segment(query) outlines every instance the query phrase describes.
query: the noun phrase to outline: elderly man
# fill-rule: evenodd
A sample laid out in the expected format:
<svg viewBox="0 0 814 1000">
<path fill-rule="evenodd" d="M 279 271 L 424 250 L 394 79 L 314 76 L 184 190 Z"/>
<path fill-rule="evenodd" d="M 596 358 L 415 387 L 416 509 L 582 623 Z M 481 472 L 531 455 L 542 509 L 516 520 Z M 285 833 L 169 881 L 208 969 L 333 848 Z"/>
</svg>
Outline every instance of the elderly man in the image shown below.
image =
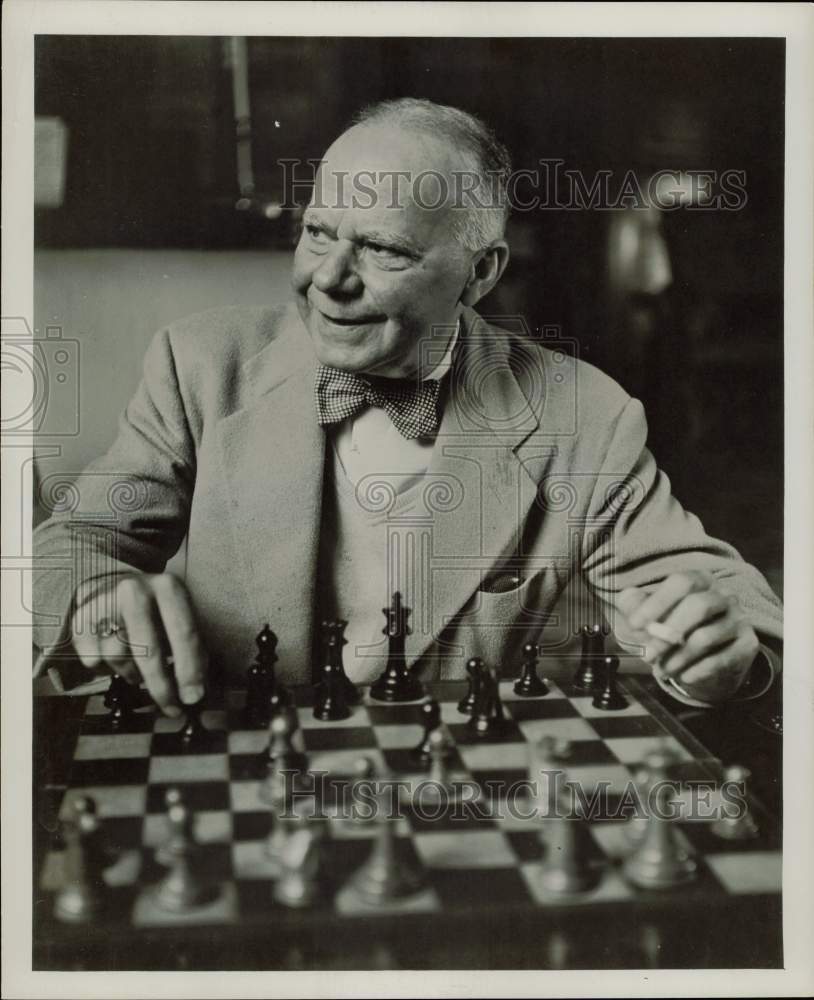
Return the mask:
<svg viewBox="0 0 814 1000">
<path fill-rule="evenodd" d="M 170 716 L 200 698 L 211 671 L 242 677 L 251 658 L 253 636 L 267 619 L 279 635 L 280 675 L 294 683 L 311 679 L 317 623 L 328 616 L 348 619 L 346 669 L 353 680 L 365 683 L 378 675 L 387 656 L 381 610 L 398 589 L 413 612 L 406 658 L 421 677 L 461 677 L 470 655 L 514 671 L 523 642 L 538 640 L 561 593 L 576 575 L 604 605 L 619 637 L 643 647 L 660 683 L 683 702 L 709 704 L 765 685 L 781 632 L 780 604 L 761 575 L 681 508 L 645 446 L 646 424 L 640 404 L 592 366 L 483 321 L 473 308 L 498 283 L 510 258 L 505 236 L 508 154 L 481 121 L 457 109 L 406 99 L 372 107 L 330 146 L 321 164 L 294 260 L 295 307 L 219 310 L 188 318 L 157 334 L 147 355 L 142 383 L 123 415 L 117 441 L 78 479 L 75 509 L 53 516 L 36 532 L 36 611 L 52 622 L 35 633 L 44 660 L 71 647 L 88 668 L 103 663 L 132 681 L 142 678 L 156 702 Z M 165 564 L 186 540 L 184 581 L 165 572 Z"/>
</svg>

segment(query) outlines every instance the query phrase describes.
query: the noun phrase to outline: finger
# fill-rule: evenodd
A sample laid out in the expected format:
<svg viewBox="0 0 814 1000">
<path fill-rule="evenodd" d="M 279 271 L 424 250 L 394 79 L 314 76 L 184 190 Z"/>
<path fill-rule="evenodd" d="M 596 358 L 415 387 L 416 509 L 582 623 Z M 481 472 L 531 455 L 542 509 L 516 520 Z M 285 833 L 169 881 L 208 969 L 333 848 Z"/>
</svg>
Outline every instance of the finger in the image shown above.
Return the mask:
<svg viewBox="0 0 814 1000">
<path fill-rule="evenodd" d="M 681 684 L 690 685 L 733 682 L 741 682 L 745 677 L 759 649 L 759 643 L 753 629 L 748 624 L 744 623 L 737 638 L 732 642 L 710 654 L 687 669 L 680 677 Z"/>
<path fill-rule="evenodd" d="M 632 615 L 648 597 L 648 593 L 643 588 L 637 587 L 630 587 L 621 591 L 617 597 L 617 607 L 629 622 Z"/>
<path fill-rule="evenodd" d="M 130 655 L 130 647 L 122 636 L 120 631 L 101 640 L 100 647 L 102 658 L 109 668 L 132 684 L 137 685 L 141 684 L 141 675 L 137 665 Z"/>
<path fill-rule="evenodd" d="M 738 609 L 736 597 L 722 594 L 714 586 L 706 590 L 692 592 L 679 602 L 667 616 L 662 620 L 662 624 L 667 626 L 685 638 L 694 630 L 717 618 Z"/>
<path fill-rule="evenodd" d="M 120 584 L 118 590 L 119 610 L 125 626 L 133 659 L 137 664 L 149 693 L 160 709 L 171 718 L 180 716 L 181 710 L 177 703 L 173 680 L 164 658 L 160 621 L 152 594 L 140 580 L 126 579 Z"/>
<path fill-rule="evenodd" d="M 181 702 L 193 705 L 204 696 L 204 691 L 207 661 L 206 651 L 201 639 L 190 601 L 183 585 L 169 573 L 153 579 L 153 587 L 162 621 L 174 659 L 175 676 Z"/>
<path fill-rule="evenodd" d="M 664 620 L 677 604 L 691 593 L 708 589 L 713 581 L 709 574 L 697 572 L 674 574 L 664 580 L 632 614 L 630 618 L 630 625 L 636 629 L 644 629 L 648 623 Z"/>
<path fill-rule="evenodd" d="M 77 655 L 84 666 L 90 668 L 98 666 L 104 659 L 101 648 L 101 642 L 99 636 L 87 630 L 82 629 L 81 631 L 72 631 L 72 644 Z"/>
<path fill-rule="evenodd" d="M 742 621 L 740 614 L 733 612 L 728 612 L 701 627 L 694 629 L 681 647 L 675 648 L 664 656 L 661 662 L 662 670 L 669 676 L 675 676 L 721 647 L 727 646 L 739 637 Z"/>
</svg>

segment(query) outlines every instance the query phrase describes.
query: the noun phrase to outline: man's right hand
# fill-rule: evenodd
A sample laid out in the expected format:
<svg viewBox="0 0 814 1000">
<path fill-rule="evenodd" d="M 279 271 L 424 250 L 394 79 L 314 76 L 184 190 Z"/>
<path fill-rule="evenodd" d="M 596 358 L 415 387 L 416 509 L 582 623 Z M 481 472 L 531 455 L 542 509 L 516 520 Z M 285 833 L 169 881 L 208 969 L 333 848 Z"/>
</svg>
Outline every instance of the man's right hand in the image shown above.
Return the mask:
<svg viewBox="0 0 814 1000">
<path fill-rule="evenodd" d="M 208 660 L 206 651 L 199 633 L 191 601 L 183 582 L 169 573 L 153 574 L 134 573 L 105 580 L 90 581 L 77 597 L 77 608 L 72 619 L 72 638 L 74 647 L 82 663 L 89 668 L 103 663 L 132 683 L 143 680 L 151 696 L 162 711 L 173 718 L 181 714 L 180 702 L 192 705 L 203 696 Z"/>
</svg>

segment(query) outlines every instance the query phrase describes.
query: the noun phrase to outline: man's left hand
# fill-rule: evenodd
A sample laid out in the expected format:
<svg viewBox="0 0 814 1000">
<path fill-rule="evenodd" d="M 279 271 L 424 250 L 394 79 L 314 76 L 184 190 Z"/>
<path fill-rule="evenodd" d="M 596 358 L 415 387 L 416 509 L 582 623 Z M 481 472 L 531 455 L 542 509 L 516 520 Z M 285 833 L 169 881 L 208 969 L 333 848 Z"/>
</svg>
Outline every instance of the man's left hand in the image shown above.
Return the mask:
<svg viewBox="0 0 814 1000">
<path fill-rule="evenodd" d="M 654 589 L 628 588 L 620 593 L 618 606 L 646 649 L 645 658 L 662 677 L 673 679 L 692 697 L 704 702 L 718 702 L 733 696 L 745 679 L 759 649 L 757 636 L 745 617 L 735 596 L 726 592 L 710 574 L 693 571 L 671 575 Z"/>
</svg>

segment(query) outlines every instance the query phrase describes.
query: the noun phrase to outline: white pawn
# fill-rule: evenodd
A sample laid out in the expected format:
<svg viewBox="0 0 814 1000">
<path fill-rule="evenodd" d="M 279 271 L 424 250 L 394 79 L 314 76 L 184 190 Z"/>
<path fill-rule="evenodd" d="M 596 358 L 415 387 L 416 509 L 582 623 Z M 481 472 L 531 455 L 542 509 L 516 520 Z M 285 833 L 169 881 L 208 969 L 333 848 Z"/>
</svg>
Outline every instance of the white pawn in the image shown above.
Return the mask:
<svg viewBox="0 0 814 1000">
<path fill-rule="evenodd" d="M 207 887 L 197 871 L 197 846 L 194 841 L 192 831 L 193 819 L 186 806 L 181 803 L 176 803 L 171 805 L 168 811 L 168 818 L 172 832 L 166 848 L 165 856 L 168 860 L 169 872 L 158 885 L 156 891 L 156 902 L 163 909 L 173 912 L 182 912 L 203 902 L 207 894 Z"/>
<path fill-rule="evenodd" d="M 66 844 L 64 869 L 65 875 L 65 884 L 55 898 L 54 911 L 56 918 L 67 922 L 80 923 L 89 921 L 102 910 L 104 901 L 104 885 L 102 874 L 106 862 L 105 851 L 101 841 L 95 802 L 87 796 L 78 796 L 72 803 L 74 816 L 63 825 L 63 834 Z"/>
<path fill-rule="evenodd" d="M 738 815 L 732 816 L 723 813 L 712 825 L 712 832 L 717 836 L 723 839 L 733 841 L 741 841 L 755 838 L 759 832 L 754 819 L 749 810 L 746 794 L 746 784 L 752 773 L 743 766 L 736 765 L 726 768 L 724 775 L 726 783 L 737 785 L 743 805 L 743 809 Z"/>
<path fill-rule="evenodd" d="M 310 823 L 305 827 L 297 830 L 289 835 L 280 855 L 281 873 L 275 885 L 273 895 L 276 902 L 289 907 L 300 908 L 311 906 L 323 893 L 324 885 L 320 877 L 322 865 L 321 849 L 325 834 L 325 829 L 322 823 Z"/>
</svg>

